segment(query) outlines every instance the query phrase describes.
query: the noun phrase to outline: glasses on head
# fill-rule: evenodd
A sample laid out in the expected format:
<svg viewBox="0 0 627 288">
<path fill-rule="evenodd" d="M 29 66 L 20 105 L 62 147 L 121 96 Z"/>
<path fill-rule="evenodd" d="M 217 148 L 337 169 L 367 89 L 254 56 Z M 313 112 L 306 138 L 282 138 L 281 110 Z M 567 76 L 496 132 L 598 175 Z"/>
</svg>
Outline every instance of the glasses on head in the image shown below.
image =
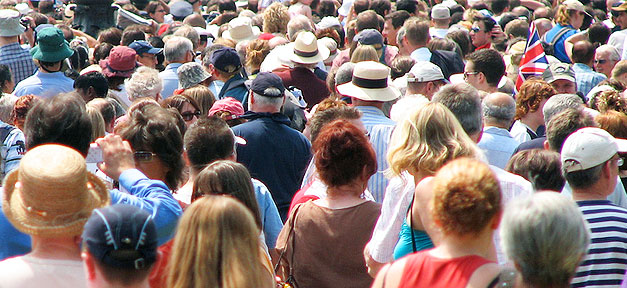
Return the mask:
<svg viewBox="0 0 627 288">
<path fill-rule="evenodd" d="M 137 151 L 135 152 L 134 153 L 134 160 L 140 162 L 147 162 L 152 161 L 154 156 L 156 156 L 157 155 L 153 153 L 148 151 Z"/>
<path fill-rule="evenodd" d="M 609 60 L 594 60 L 594 64 L 604 64 Z"/>
<path fill-rule="evenodd" d="M 471 71 L 469 72 L 464 72 L 464 79 L 466 79 L 471 75 L 475 75 L 481 72 L 475 71 Z"/>
<path fill-rule="evenodd" d="M 200 111 L 190 112 L 192 111 L 189 111 L 181 113 L 182 118 L 186 121 L 191 121 L 194 117 L 198 117 L 202 114 L 201 113 Z"/>
</svg>

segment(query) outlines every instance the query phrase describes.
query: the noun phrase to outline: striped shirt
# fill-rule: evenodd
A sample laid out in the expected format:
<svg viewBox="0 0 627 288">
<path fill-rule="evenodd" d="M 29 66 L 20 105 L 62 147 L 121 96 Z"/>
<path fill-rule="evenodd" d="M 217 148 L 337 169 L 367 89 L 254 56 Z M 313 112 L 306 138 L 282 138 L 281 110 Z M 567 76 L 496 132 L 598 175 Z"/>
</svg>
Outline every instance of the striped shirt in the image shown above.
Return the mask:
<svg viewBox="0 0 627 288">
<path fill-rule="evenodd" d="M 582 201 L 577 201 L 580 211 L 582 212 L 591 232 L 591 243 L 587 254 L 578 268 L 574 278 L 571 283 L 573 287 L 618 287 L 620 286 L 627 267 L 627 209 L 622 208 L 614 205 L 608 200 L 586 200 Z"/>
<path fill-rule="evenodd" d="M 7 65 L 10 69 L 13 76 L 14 83 L 18 83 L 27 78 L 33 75 L 37 69 L 32 57 L 29 52 L 29 50 L 22 47 L 16 42 L 0 47 L 0 64 Z"/>
</svg>

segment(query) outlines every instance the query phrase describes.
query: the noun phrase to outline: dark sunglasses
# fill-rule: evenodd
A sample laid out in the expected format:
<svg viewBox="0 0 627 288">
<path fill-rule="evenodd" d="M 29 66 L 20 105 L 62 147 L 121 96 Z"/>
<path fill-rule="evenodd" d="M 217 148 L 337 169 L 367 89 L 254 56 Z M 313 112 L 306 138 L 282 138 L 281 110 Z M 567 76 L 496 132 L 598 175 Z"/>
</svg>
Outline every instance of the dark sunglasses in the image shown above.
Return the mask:
<svg viewBox="0 0 627 288">
<path fill-rule="evenodd" d="M 597 64 L 604 64 L 608 61 L 606 60 L 594 60 L 594 63 Z"/>
<path fill-rule="evenodd" d="M 138 151 L 134 152 L 134 160 L 136 161 L 143 162 L 147 162 L 152 161 L 154 156 L 156 156 L 157 155 L 153 153 L 148 151 Z"/>
<path fill-rule="evenodd" d="M 198 117 L 202 114 L 201 113 L 200 111 L 196 111 L 194 112 L 187 112 L 181 113 L 182 118 L 186 121 L 191 121 L 194 117 Z"/>
</svg>

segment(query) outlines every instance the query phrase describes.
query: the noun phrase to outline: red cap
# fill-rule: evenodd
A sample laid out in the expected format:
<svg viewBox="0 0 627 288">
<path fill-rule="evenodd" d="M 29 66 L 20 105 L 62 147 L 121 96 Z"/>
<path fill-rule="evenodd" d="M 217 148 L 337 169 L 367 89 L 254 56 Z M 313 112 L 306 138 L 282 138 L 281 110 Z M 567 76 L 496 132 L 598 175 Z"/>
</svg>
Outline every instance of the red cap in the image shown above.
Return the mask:
<svg viewBox="0 0 627 288">
<path fill-rule="evenodd" d="M 108 77 L 120 76 L 123 77 L 130 77 L 138 65 L 136 61 L 136 54 L 135 50 L 126 46 L 117 46 L 110 50 L 109 56 L 105 59 L 98 62 L 103 70 L 103 74 Z"/>
<path fill-rule="evenodd" d="M 217 112 L 224 111 L 228 112 L 234 116 L 233 118 L 239 117 L 244 114 L 243 104 L 234 98 L 230 97 L 226 97 L 226 98 L 216 101 L 213 105 L 209 111 L 208 116 L 214 116 Z"/>
</svg>

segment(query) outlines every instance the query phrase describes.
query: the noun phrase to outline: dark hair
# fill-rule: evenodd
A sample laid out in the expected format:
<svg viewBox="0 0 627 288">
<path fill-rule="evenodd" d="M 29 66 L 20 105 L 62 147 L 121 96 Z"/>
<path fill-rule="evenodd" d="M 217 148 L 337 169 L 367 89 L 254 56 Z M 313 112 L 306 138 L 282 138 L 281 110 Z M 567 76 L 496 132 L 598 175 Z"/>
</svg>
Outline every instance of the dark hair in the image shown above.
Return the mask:
<svg viewBox="0 0 627 288">
<path fill-rule="evenodd" d="M 396 10 L 399 11 L 406 11 L 410 14 L 415 14 L 417 10 L 417 6 L 418 4 L 416 0 L 400 0 L 396 2 Z"/>
<path fill-rule="evenodd" d="M 334 121 L 339 119 L 350 120 L 360 119 L 361 113 L 355 107 L 341 106 L 337 107 L 329 108 L 323 111 L 316 112 L 309 122 L 310 139 L 312 143 L 318 138 L 319 134 L 324 127 L 328 124 Z"/>
<path fill-rule="evenodd" d="M 404 75 L 410 71 L 413 66 L 416 62 L 415 60 L 408 56 L 397 56 L 399 57 L 395 57 L 390 66 L 391 70 L 391 77 L 393 80 L 403 76 Z"/>
<path fill-rule="evenodd" d="M 8 81 L 12 81 L 12 75 L 10 69 L 7 65 L 1 64 L 0 65 L 0 95 L 5 87 L 5 83 Z"/>
<path fill-rule="evenodd" d="M 462 59 L 466 57 L 471 51 L 471 40 L 468 32 L 464 30 L 455 30 L 457 31 L 452 31 L 447 34 L 446 38 L 450 39 L 457 43 L 461 50 L 462 55 Z"/>
<path fill-rule="evenodd" d="M 399 11 L 396 11 L 388 14 L 385 16 L 385 20 L 391 20 L 391 23 L 394 28 L 394 29 L 398 29 L 403 26 L 404 22 L 409 18 L 412 16 L 406 11 L 402 10 Z"/>
<path fill-rule="evenodd" d="M 30 18 L 32 18 L 35 24 L 35 27 L 39 26 L 43 24 L 48 24 L 49 22 L 48 18 L 46 15 L 36 12 L 29 12 L 31 13 L 27 14 Z"/>
<path fill-rule="evenodd" d="M 602 166 L 612 159 L 608 159 L 608 160 L 596 166 L 583 170 L 566 173 L 563 173 L 563 175 L 566 180 L 571 187 L 577 189 L 584 189 L 589 187 L 595 184 L 600 179 L 602 171 Z"/>
<path fill-rule="evenodd" d="M 546 136 L 551 150 L 561 153 L 562 146 L 568 136 L 577 130 L 584 127 L 594 127 L 596 126 L 593 118 L 582 109 L 568 108 L 552 117 L 547 124 Z"/>
<path fill-rule="evenodd" d="M 367 11 L 370 5 L 370 1 L 368 0 L 355 0 L 353 3 L 354 12 L 358 15 L 362 12 Z"/>
<path fill-rule="evenodd" d="M 95 48 L 93 54 L 94 59 L 94 63 L 92 64 L 98 64 L 100 60 L 106 59 L 109 56 L 110 52 L 115 45 L 113 45 L 109 43 L 103 42 L 105 43 L 98 44 Z"/>
<path fill-rule="evenodd" d="M 144 105 L 138 107 L 129 113 L 126 125 L 120 129 L 119 135 L 125 140 L 127 140 L 135 151 L 148 151 L 156 154 L 163 163 L 169 168 L 164 181 L 171 190 L 176 190 L 183 176 L 184 162 L 182 157 L 183 149 L 183 138 L 179 127 L 178 118 L 172 112 L 157 105 Z"/>
<path fill-rule="evenodd" d="M 179 113 L 179 115 L 182 111 L 183 107 L 185 103 L 188 103 L 193 106 L 195 110 L 201 111 L 201 110 L 197 102 L 192 98 L 186 95 L 174 95 L 172 96 L 167 98 L 161 101 L 160 105 L 164 108 L 175 108 Z"/>
<path fill-rule="evenodd" d="M 572 57 L 573 63 L 582 63 L 586 64 L 591 62 L 593 60 L 595 52 L 595 48 L 592 43 L 586 40 L 575 42 L 572 48 Z"/>
<path fill-rule="evenodd" d="M 556 152 L 542 149 L 530 149 L 518 152 L 511 157 L 505 169 L 507 171 L 521 176 L 532 183 L 536 191 L 545 190 L 550 190 L 560 192 L 565 184 L 565 180 L 561 173 L 561 165 L 560 154 Z"/>
<path fill-rule="evenodd" d="M 27 114 L 24 126 L 24 132 L 26 140 L 26 148 L 29 150 L 39 145 L 52 143 L 65 145 L 77 150 L 84 156 L 88 154 L 92 131 L 92 126 L 91 121 L 85 110 L 85 104 L 80 95 L 74 92 L 55 95 L 51 98 L 41 101 L 33 107 Z"/>
<path fill-rule="evenodd" d="M 478 15 L 474 17 L 473 21 L 481 22 L 484 24 L 485 30 L 483 31 L 487 32 L 491 31 L 494 27 L 497 24 L 495 20 L 489 17 L 485 17 L 480 15 Z"/>
<path fill-rule="evenodd" d="M 202 117 L 189 127 L 184 138 L 184 146 L 192 169 L 199 171 L 205 168 L 205 166 L 217 160 L 225 159 L 234 154 L 234 140 L 232 132 L 226 122 L 218 117 L 213 116 L 209 117 Z"/>
<path fill-rule="evenodd" d="M 80 76 L 75 80 L 73 88 L 76 89 L 87 90 L 92 86 L 98 98 L 106 98 L 108 91 L 108 82 L 106 78 L 102 73 L 94 71 L 95 72 L 90 72 Z"/>
<path fill-rule="evenodd" d="M 164 10 L 169 14 L 169 7 L 166 5 L 162 5 L 162 2 L 158 1 L 150 1 L 144 8 L 143 10 L 150 14 L 154 14 L 159 7 L 162 6 L 163 6 Z"/>
<path fill-rule="evenodd" d="M 336 187 L 349 184 L 357 178 L 363 175 L 365 171 L 368 178 L 375 173 L 377 169 L 377 165 L 375 153 L 365 134 L 349 122 L 345 120 L 340 119 L 325 125 L 313 144 L 313 150 L 315 154 L 315 165 L 321 181 L 330 187 Z"/>
<path fill-rule="evenodd" d="M 380 30 L 379 27 L 378 19 L 377 15 L 374 11 L 370 10 L 368 10 L 359 14 L 356 19 L 356 29 L 357 33 L 366 29 L 373 29 Z"/>
<path fill-rule="evenodd" d="M 370 4 L 369 9 L 375 11 L 378 15 L 386 17 L 386 11 L 390 13 L 391 8 L 391 4 L 389 0 L 372 0 Z"/>
<path fill-rule="evenodd" d="M 98 34 L 98 40 L 102 43 L 108 43 L 114 46 L 119 45 L 120 45 L 122 37 L 122 30 L 119 29 L 115 27 L 111 27 L 104 30 L 101 30 Z"/>
<path fill-rule="evenodd" d="M 509 7 L 509 0 L 493 0 L 489 3 L 491 3 L 490 7 L 492 12 L 496 14 L 500 14 L 503 13 L 504 10 Z"/>
<path fill-rule="evenodd" d="M 611 30 L 601 22 L 596 22 L 591 25 L 588 29 L 588 33 L 587 34 L 590 41 L 597 48 L 602 45 L 607 43 L 611 33 Z"/>
<path fill-rule="evenodd" d="M 331 16 L 333 17 L 337 16 L 337 12 L 334 5 L 333 1 L 329 0 L 322 0 L 319 5 L 318 12 L 319 16 L 322 18 L 327 16 Z"/>
<path fill-rule="evenodd" d="M 497 86 L 503 75 L 505 75 L 505 64 L 503 59 L 500 53 L 493 49 L 483 49 L 476 51 L 467 56 L 468 61 L 472 61 L 474 68 L 477 72 L 481 72 L 485 75 L 487 83 L 493 86 Z"/>
<path fill-rule="evenodd" d="M 102 274 L 104 279 L 106 279 L 109 283 L 113 283 L 126 285 L 130 285 L 135 284 L 147 279 L 155 263 L 146 264 L 145 266 L 140 269 L 133 269 L 123 268 L 112 266 L 106 264 L 101 262 L 100 259 L 96 259 L 95 263 L 99 270 Z M 86 248 L 86 245 L 82 246 Z"/>
<path fill-rule="evenodd" d="M 125 29 L 122 35 L 121 40 L 121 45 L 123 46 L 127 46 L 134 42 L 135 41 L 143 40 L 145 41 L 146 40 L 144 31 L 137 29 Z"/>
<path fill-rule="evenodd" d="M 235 2 L 232 0 L 219 0 L 218 3 L 218 11 L 222 14 L 224 14 L 225 11 L 231 11 L 236 12 L 237 10 L 237 8 Z"/>
</svg>

